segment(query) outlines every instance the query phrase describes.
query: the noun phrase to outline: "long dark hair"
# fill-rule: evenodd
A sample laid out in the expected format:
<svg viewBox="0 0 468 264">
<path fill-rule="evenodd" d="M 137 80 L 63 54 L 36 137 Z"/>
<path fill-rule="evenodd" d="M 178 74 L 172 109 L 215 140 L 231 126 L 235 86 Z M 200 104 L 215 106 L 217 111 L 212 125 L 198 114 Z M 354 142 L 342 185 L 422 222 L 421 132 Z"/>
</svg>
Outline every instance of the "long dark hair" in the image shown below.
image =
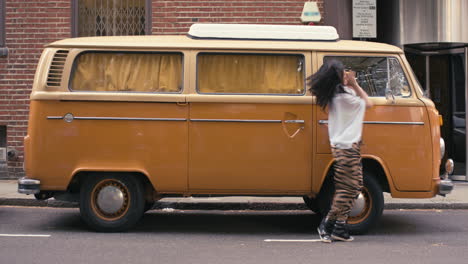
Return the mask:
<svg viewBox="0 0 468 264">
<path fill-rule="evenodd" d="M 311 93 L 316 96 L 317 100 L 317 104 L 323 109 L 330 105 L 333 97 L 338 93 L 344 92 L 343 85 L 342 87 L 343 82 L 344 66 L 340 61 L 336 60 L 331 60 L 325 62 L 316 73 L 307 78 L 308 84 L 310 88 Z"/>
</svg>

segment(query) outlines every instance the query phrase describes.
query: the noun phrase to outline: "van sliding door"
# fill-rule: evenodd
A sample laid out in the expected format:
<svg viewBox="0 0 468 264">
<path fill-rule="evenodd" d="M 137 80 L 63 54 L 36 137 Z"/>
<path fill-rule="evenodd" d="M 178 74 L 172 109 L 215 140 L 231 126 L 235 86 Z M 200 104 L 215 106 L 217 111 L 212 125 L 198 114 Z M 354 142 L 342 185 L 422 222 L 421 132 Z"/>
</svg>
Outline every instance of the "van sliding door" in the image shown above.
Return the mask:
<svg viewBox="0 0 468 264">
<path fill-rule="evenodd" d="M 194 193 L 247 194 L 304 193 L 311 189 L 312 133 L 312 97 L 305 92 L 305 60 L 310 61 L 310 55 L 298 54 L 270 54 L 202 53 L 197 55 L 197 95 L 187 95 L 190 109 L 189 136 L 189 190 Z"/>
</svg>

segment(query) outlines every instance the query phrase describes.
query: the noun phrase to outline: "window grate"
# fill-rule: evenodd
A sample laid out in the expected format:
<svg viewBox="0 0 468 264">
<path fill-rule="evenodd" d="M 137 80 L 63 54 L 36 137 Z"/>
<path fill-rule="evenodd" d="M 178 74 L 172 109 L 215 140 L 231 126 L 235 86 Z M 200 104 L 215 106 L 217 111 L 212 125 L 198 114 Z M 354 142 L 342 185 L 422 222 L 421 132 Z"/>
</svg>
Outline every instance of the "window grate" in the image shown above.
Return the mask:
<svg viewBox="0 0 468 264">
<path fill-rule="evenodd" d="M 133 35 L 145 35 L 146 15 L 146 5 L 145 0 L 129 0 L 115 1 L 93 0 L 79 2 L 78 11 L 78 36 L 110 36 Z"/>
<path fill-rule="evenodd" d="M 60 86 L 64 67 L 68 53 L 68 51 L 66 50 L 58 50 L 55 54 L 50 67 L 49 70 L 47 81 L 47 86 L 56 87 Z"/>
</svg>

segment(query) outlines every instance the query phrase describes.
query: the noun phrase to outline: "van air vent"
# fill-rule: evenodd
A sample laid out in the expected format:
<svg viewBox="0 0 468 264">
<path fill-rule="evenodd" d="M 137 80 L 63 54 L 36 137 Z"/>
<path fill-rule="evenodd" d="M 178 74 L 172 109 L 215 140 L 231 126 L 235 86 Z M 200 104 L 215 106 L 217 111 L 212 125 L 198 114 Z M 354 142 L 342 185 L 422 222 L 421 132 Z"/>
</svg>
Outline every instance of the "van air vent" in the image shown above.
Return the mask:
<svg viewBox="0 0 468 264">
<path fill-rule="evenodd" d="M 64 67 L 67 56 L 69 51 L 65 50 L 58 50 L 55 54 L 50 67 L 47 80 L 47 86 L 57 87 L 60 86 Z"/>
</svg>

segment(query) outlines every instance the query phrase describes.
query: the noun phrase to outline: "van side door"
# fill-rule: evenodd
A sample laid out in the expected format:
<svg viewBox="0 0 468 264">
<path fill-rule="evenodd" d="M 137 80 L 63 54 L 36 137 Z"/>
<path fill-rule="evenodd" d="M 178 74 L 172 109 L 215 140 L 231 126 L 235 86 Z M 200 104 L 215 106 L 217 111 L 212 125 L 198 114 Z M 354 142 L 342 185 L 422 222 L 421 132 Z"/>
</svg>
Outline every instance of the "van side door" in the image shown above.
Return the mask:
<svg viewBox="0 0 468 264">
<path fill-rule="evenodd" d="M 276 52 L 265 53 L 227 52 L 198 52 L 196 66 L 196 94 L 186 96 L 190 106 L 189 139 L 189 190 L 193 193 L 245 194 L 306 193 L 311 189 L 312 138 L 312 97 L 306 93 L 305 85 L 306 67 L 306 63 L 311 61 L 309 53 L 292 52 L 287 54 Z"/>
</svg>

